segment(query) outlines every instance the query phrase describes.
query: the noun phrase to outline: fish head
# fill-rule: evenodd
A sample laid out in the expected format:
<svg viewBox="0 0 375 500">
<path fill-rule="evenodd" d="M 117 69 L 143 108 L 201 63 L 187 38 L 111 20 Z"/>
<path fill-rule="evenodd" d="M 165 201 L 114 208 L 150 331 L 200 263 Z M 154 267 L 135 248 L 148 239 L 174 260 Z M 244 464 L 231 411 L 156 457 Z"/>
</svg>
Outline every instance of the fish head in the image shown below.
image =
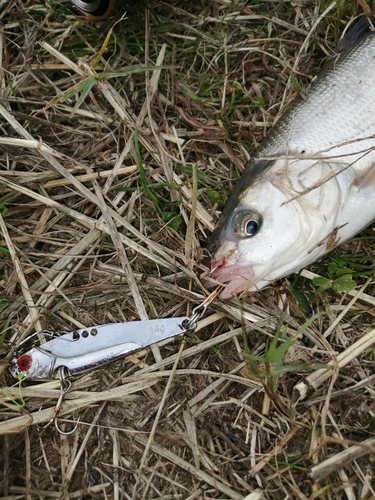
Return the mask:
<svg viewBox="0 0 375 500">
<path fill-rule="evenodd" d="M 308 238 L 301 230 L 301 209 L 298 202 L 289 202 L 288 196 L 283 188 L 279 185 L 278 176 L 257 175 L 256 169 L 250 167 L 243 175 L 233 191 L 214 231 L 211 237 L 207 248 L 210 255 L 210 277 L 227 286 L 220 295 L 220 299 L 228 299 L 243 292 L 254 292 L 262 288 L 271 282 L 295 270 L 295 249 L 301 246 L 301 238 Z"/>
</svg>

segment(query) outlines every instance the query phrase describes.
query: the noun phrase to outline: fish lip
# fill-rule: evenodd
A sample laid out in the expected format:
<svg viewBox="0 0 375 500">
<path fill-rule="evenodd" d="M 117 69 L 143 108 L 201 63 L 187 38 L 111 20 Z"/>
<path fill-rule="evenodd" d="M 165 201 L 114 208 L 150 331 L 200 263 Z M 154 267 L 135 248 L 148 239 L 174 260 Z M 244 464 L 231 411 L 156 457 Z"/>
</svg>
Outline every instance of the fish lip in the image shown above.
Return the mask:
<svg viewBox="0 0 375 500">
<path fill-rule="evenodd" d="M 220 300 L 228 300 L 233 297 L 241 295 L 244 292 L 249 292 L 256 291 L 254 276 L 255 276 L 253 266 L 248 266 L 244 267 L 237 264 L 237 263 L 227 266 L 227 261 L 231 254 L 229 254 L 224 257 L 219 259 L 213 260 L 211 264 L 211 270 L 209 274 L 209 277 L 214 279 L 205 285 L 211 288 L 215 286 L 213 280 L 215 280 L 216 284 L 225 284 L 226 286 L 223 291 L 219 295 Z"/>
</svg>

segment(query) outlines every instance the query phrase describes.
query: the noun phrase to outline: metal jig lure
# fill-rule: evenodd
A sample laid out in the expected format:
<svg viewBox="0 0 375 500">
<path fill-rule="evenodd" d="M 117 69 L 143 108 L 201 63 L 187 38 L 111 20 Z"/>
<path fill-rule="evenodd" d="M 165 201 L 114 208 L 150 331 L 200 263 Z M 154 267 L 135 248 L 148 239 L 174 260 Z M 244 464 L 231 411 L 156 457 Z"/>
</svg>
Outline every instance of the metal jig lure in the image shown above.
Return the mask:
<svg viewBox="0 0 375 500">
<path fill-rule="evenodd" d="M 68 432 L 62 431 L 58 425 L 57 420 L 66 393 L 70 390 L 71 384 L 70 378 L 89 371 L 134 352 L 166 339 L 196 330 L 198 320 L 204 315 L 208 306 L 221 291 L 223 286 L 218 286 L 203 302 L 193 309 L 190 316 L 100 325 L 68 332 L 59 332 L 43 331 L 35 333 L 19 344 L 13 347 L 13 355 L 9 372 L 16 380 L 20 377 L 35 381 L 59 379 L 60 383 L 60 395 L 55 407 L 54 421 L 56 429 L 62 434 L 71 434 L 76 428 Z"/>
</svg>

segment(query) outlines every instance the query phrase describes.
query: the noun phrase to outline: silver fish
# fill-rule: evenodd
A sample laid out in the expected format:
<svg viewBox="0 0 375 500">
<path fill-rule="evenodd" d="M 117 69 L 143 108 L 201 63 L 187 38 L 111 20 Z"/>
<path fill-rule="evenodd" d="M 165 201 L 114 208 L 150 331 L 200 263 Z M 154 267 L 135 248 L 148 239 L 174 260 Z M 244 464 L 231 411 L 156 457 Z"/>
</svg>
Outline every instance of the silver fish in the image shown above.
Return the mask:
<svg viewBox="0 0 375 500">
<path fill-rule="evenodd" d="M 223 300 L 244 292 L 254 292 L 276 280 L 300 269 L 315 261 L 339 244 L 352 237 L 375 220 L 375 33 L 368 32 L 326 64 L 306 98 L 295 101 L 282 116 L 263 143 L 256 157 L 247 168 L 233 191 L 208 244 L 211 260 L 211 278 L 227 285 L 219 297 Z"/>
</svg>

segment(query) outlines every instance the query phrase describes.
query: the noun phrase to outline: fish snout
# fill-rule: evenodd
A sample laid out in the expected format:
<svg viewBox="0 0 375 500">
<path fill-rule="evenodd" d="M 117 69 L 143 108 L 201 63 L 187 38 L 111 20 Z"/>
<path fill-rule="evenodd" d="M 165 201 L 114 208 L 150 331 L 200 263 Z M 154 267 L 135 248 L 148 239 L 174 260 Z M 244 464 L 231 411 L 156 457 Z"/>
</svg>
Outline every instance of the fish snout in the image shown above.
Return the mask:
<svg viewBox="0 0 375 500">
<path fill-rule="evenodd" d="M 207 289 L 211 289 L 221 284 L 225 286 L 224 290 L 220 293 L 219 298 L 222 300 L 228 300 L 245 292 L 251 292 L 256 291 L 256 284 L 257 280 L 255 276 L 255 272 L 253 266 L 241 266 L 236 259 L 230 258 L 235 251 L 233 251 L 224 256 L 217 257 L 213 256 L 210 263 L 210 271 L 204 280 L 204 285 Z"/>
<path fill-rule="evenodd" d="M 208 273 L 207 271 L 202 274 L 201 279 L 203 285 L 207 290 L 211 290 L 219 284 L 216 279 L 216 275 L 215 273 L 219 268 L 225 264 L 225 258 L 216 259 L 212 255 L 206 256 L 202 259 L 202 264 L 209 269 Z"/>
</svg>

